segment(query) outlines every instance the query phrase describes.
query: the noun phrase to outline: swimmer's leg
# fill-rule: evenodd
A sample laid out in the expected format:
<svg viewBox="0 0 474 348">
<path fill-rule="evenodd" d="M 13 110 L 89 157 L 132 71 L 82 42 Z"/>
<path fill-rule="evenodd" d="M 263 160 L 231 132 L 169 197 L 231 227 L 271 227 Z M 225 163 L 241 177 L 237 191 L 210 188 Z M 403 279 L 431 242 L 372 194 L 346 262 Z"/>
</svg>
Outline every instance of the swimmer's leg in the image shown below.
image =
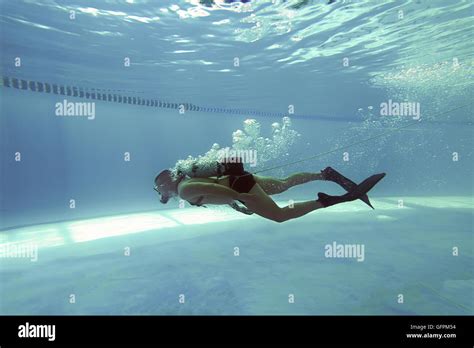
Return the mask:
<svg viewBox="0 0 474 348">
<path fill-rule="evenodd" d="M 322 203 L 316 200 L 298 203 L 294 203 L 293 205 L 281 208 L 274 202 L 270 196 L 263 191 L 259 184 L 255 184 L 249 192 L 249 199 L 244 201 L 244 203 L 248 209 L 261 216 L 279 223 L 303 216 L 313 211 L 324 207 Z"/>
<path fill-rule="evenodd" d="M 254 179 L 258 183 L 265 193 L 269 195 L 278 194 L 283 192 L 294 186 L 317 180 L 324 180 L 323 174 L 319 173 L 315 173 L 304 172 L 291 175 L 286 178 L 282 179 L 253 175 Z"/>
</svg>

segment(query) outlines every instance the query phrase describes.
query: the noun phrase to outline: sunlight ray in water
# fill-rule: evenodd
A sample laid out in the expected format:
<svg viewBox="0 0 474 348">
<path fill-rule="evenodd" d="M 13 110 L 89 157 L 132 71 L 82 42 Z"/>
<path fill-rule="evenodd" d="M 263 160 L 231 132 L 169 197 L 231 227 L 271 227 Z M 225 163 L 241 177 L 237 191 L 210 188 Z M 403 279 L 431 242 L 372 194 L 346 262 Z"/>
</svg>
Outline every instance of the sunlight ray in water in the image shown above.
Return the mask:
<svg viewBox="0 0 474 348">
<path fill-rule="evenodd" d="M 68 222 L 61 222 L 35 226 L 16 228 L 0 231 L 0 247 L 12 243 L 30 243 L 37 244 L 40 248 L 57 246 L 70 243 L 78 243 L 113 237 L 119 237 L 124 235 L 179 227 L 183 225 L 199 225 L 224 222 L 236 224 L 241 220 L 256 220 L 258 217 L 239 214 L 229 208 L 211 207 L 207 209 L 198 208 L 170 209 L 161 211 L 140 213 L 81 220 Z M 391 211 L 401 210 L 405 211 L 415 209 L 419 207 L 445 209 L 474 209 L 472 198 L 463 196 L 437 197 L 403 197 L 403 207 L 400 207 L 399 199 L 395 197 L 383 197 L 370 199 L 376 207 L 375 217 L 382 221 L 391 221 L 396 220 L 396 216 L 387 215 Z M 348 204 L 335 206 L 325 211 L 313 213 L 315 220 L 320 215 L 348 214 L 362 212 L 370 212 L 365 205 L 355 202 Z M 288 201 L 275 201 L 281 207 L 288 205 Z M 301 202 L 297 200 L 293 203 Z"/>
</svg>

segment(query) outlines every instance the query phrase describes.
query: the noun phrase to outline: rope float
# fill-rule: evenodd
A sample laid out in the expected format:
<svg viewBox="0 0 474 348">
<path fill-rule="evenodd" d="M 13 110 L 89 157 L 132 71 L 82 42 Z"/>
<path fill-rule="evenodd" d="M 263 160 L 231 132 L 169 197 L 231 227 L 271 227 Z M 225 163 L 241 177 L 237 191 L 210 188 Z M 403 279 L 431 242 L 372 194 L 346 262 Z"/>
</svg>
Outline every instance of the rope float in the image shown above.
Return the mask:
<svg viewBox="0 0 474 348">
<path fill-rule="evenodd" d="M 92 100 L 153 107 L 171 109 L 180 109 L 184 111 L 193 111 L 211 113 L 223 113 L 239 115 L 246 115 L 272 117 L 283 117 L 284 113 L 279 113 L 237 108 L 211 107 L 197 105 L 185 102 L 181 103 L 170 102 L 153 98 L 146 98 L 138 96 L 131 96 L 115 92 L 126 92 L 130 93 L 133 91 L 113 90 L 81 87 L 28 80 L 3 76 L 0 83 L 4 87 L 35 92 L 52 94 Z"/>
<path fill-rule="evenodd" d="M 79 87 L 66 85 L 55 84 L 15 78 L 4 76 L 0 80 L 0 84 L 5 87 L 36 92 L 45 93 L 111 102 L 171 109 L 179 109 L 193 111 L 212 113 L 226 113 L 230 114 L 275 117 L 282 117 L 286 115 L 282 113 L 275 113 L 248 109 L 232 108 L 210 107 L 196 105 L 191 103 L 176 103 L 155 99 L 145 98 L 134 96 L 130 96 L 114 93 L 117 92 L 126 92 L 130 93 L 131 91 Z M 246 175 L 256 174 L 312 160 L 335 152 L 353 147 L 415 125 L 421 123 L 419 120 L 365 139 L 329 150 L 297 161 L 294 161 L 280 165 L 266 168 Z M 434 115 L 434 117 L 446 114 L 473 104 L 469 103 Z M 306 118 L 300 115 L 299 117 Z"/>
</svg>

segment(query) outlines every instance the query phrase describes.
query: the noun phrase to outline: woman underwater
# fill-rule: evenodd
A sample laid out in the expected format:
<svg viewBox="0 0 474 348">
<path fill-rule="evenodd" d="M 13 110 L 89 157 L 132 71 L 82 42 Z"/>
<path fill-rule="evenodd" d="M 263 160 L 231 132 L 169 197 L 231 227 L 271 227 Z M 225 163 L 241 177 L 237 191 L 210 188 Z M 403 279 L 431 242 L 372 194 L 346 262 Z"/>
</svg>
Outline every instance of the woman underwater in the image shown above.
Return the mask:
<svg viewBox="0 0 474 348">
<path fill-rule="evenodd" d="M 245 214 L 255 214 L 279 223 L 300 217 L 320 208 L 326 208 L 333 205 L 360 199 L 373 208 L 366 193 L 384 177 L 385 173 L 373 175 L 357 185 L 329 166 L 319 173 L 302 172 L 294 174 L 284 179 L 280 179 L 255 175 L 245 171 L 242 163 L 237 157 L 237 161 L 214 161 L 202 164 L 196 163 L 190 168 L 181 168 L 176 171 L 164 170 L 156 176 L 154 189 L 161 195 L 160 201 L 165 204 L 172 197 L 179 197 L 193 205 L 201 206 L 205 204 L 228 205 Z M 281 193 L 296 185 L 307 183 L 316 180 L 325 180 L 337 183 L 348 192 L 340 196 L 331 196 L 324 193 L 318 193 L 318 199 L 294 204 L 284 207 L 279 207 L 270 196 Z M 240 201 L 246 208 L 239 206 L 235 201 Z"/>
</svg>

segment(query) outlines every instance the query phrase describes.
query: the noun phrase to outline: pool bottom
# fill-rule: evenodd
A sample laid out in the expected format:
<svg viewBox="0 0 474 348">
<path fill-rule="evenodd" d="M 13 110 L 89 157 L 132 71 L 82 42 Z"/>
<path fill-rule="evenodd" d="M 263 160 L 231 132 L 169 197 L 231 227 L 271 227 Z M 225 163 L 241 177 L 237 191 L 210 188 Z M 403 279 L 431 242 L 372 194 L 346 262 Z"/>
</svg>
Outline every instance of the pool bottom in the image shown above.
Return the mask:
<svg viewBox="0 0 474 348">
<path fill-rule="evenodd" d="M 11 257 L 1 259 L 2 299 L 0 314 L 204 314 L 353 314 L 419 315 L 424 314 L 473 314 L 473 288 L 472 197 L 405 197 L 402 207 L 396 197 L 372 198 L 376 211 L 368 210 L 360 201 L 314 212 L 302 218 L 279 224 L 255 216 L 249 217 L 224 208 L 209 209 L 187 208 L 32 226 L 0 232 L 3 257 L 8 250 Z M 36 260 L 33 253 L 14 259 L 13 250 L 22 246 L 38 246 Z M 357 246 L 359 253 L 329 253 L 330 248 L 340 246 Z"/>
</svg>

